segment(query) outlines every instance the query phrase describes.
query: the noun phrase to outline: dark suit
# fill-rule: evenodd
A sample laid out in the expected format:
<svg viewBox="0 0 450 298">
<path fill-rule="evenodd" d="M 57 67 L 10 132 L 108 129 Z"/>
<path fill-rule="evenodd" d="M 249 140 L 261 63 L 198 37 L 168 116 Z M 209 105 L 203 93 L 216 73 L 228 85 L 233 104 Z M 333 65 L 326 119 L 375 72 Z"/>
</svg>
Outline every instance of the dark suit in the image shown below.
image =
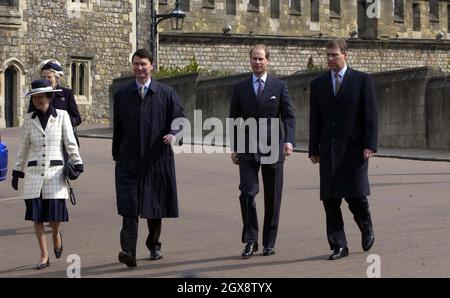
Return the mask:
<svg viewBox="0 0 450 298">
<path fill-rule="evenodd" d="M 264 187 L 264 198 L 265 214 L 264 219 L 263 242 L 264 247 L 274 247 L 277 233 L 282 192 L 283 179 L 284 143 L 288 142 L 295 146 L 295 114 L 291 99 L 289 95 L 286 83 L 268 74 L 262 95 L 259 99 L 256 97 L 252 77 L 239 83 L 234 86 L 230 109 L 230 118 L 234 119 L 241 118 L 245 120 L 253 118 L 258 122 L 262 118 L 268 119 L 267 139 L 269 144 L 277 142 L 278 155 L 273 162 L 266 164 L 261 163 L 262 158 L 268 154 L 262 154 L 259 149 L 255 152 L 251 152 L 248 145 L 251 139 L 261 140 L 259 133 L 259 128 L 256 137 L 247 130 L 245 134 L 245 152 L 238 152 L 237 133 L 232 141 L 232 149 L 238 153 L 240 180 L 239 188 L 241 192 L 240 199 L 243 223 L 242 243 L 252 242 L 257 243 L 258 239 L 258 223 L 256 210 L 255 197 L 259 191 L 258 172 L 261 167 Z M 279 125 L 278 136 L 272 136 L 270 129 L 271 121 L 278 121 Z"/>
<path fill-rule="evenodd" d="M 342 198 L 346 199 L 359 227 L 363 230 L 371 227 L 369 208 L 366 196 L 370 194 L 368 175 L 368 160 L 364 159 L 363 154 L 364 149 L 369 149 L 376 152 L 378 130 L 376 97 L 373 82 L 370 75 L 348 68 L 343 79 L 338 94 L 334 95 L 331 76 L 329 71 L 315 79 L 311 83 L 309 156 L 320 156 L 320 197 L 324 204 L 327 218 L 327 231 L 328 239 L 331 249 L 346 247 L 347 243 L 345 237 L 340 206 Z"/>
</svg>

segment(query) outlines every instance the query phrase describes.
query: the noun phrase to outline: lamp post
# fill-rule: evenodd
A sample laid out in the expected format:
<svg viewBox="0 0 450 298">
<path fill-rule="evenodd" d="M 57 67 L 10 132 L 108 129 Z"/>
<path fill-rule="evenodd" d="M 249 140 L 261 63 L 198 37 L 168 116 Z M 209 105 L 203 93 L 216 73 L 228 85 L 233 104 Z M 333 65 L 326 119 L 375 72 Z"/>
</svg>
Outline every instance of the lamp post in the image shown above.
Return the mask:
<svg viewBox="0 0 450 298">
<path fill-rule="evenodd" d="M 154 0 L 151 0 L 151 17 L 150 40 L 150 52 L 152 53 L 154 62 L 154 68 L 157 69 L 157 48 L 156 44 L 157 34 L 157 28 L 158 24 L 162 21 L 170 18 L 171 22 L 172 30 L 181 30 L 184 22 L 185 14 L 180 8 L 180 0 L 176 0 L 175 8 L 169 13 L 163 14 L 156 14 Z"/>
</svg>

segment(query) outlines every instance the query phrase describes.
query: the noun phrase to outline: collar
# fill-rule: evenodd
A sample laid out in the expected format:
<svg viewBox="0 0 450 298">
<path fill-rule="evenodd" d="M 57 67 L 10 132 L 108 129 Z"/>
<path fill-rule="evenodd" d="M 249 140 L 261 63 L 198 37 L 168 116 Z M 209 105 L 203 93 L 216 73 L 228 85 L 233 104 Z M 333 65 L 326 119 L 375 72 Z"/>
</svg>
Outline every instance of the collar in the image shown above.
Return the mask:
<svg viewBox="0 0 450 298">
<path fill-rule="evenodd" d="M 56 110 L 52 105 L 51 103 L 48 109 L 45 113 L 49 115 L 53 115 L 51 116 L 55 117 L 57 116 L 57 114 Z M 39 110 L 35 109 L 35 110 L 32 115 L 31 118 L 33 119 L 37 117 L 38 115 Z"/>
<path fill-rule="evenodd" d="M 61 89 L 62 91 L 55 92 L 55 96 L 62 97 L 64 97 L 64 91 L 63 87 L 61 87 L 58 83 L 55 89 Z"/>
<path fill-rule="evenodd" d="M 266 83 L 267 81 L 267 75 L 268 77 L 267 71 L 263 76 L 259 77 L 258 77 L 254 74 L 252 74 L 252 81 L 254 85 L 256 83 L 258 79 L 260 79 L 264 82 L 262 83 Z"/>
<path fill-rule="evenodd" d="M 150 77 L 148 81 L 147 79 L 147 82 L 143 85 L 147 88 L 145 89 L 148 90 L 150 86 L 152 80 Z M 136 80 L 136 84 L 138 91 L 142 85 Z"/>
<path fill-rule="evenodd" d="M 340 78 L 343 78 L 344 77 L 346 72 L 347 72 L 348 67 L 346 64 L 338 73 Z M 335 77 L 335 74 L 337 74 L 333 71 L 331 71 L 333 77 Z"/>
</svg>

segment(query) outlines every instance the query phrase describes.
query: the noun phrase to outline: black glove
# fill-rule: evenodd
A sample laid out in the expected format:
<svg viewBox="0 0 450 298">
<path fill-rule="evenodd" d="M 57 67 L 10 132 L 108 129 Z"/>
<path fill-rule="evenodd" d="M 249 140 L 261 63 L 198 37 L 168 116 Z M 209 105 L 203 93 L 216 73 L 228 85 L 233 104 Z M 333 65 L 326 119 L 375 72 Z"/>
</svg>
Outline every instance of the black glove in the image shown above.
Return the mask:
<svg viewBox="0 0 450 298">
<path fill-rule="evenodd" d="M 19 171 L 13 170 L 12 177 L 13 175 L 12 183 L 12 187 L 13 189 L 18 190 L 18 186 L 19 178 L 24 178 L 24 173 Z"/>
<path fill-rule="evenodd" d="M 76 166 L 75 164 L 75 170 L 77 178 L 82 172 L 83 174 L 84 170 L 83 164 L 77 164 Z"/>
</svg>

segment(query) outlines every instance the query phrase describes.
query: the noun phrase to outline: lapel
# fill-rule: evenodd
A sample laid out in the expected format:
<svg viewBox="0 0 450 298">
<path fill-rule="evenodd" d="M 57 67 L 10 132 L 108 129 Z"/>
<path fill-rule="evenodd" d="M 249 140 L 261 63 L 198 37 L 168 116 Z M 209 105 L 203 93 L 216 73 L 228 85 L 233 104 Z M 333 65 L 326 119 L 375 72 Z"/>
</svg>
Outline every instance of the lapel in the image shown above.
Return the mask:
<svg viewBox="0 0 450 298">
<path fill-rule="evenodd" d="M 353 70 L 349 67 L 348 67 L 343 79 L 339 90 L 336 96 L 336 101 L 338 102 L 341 100 L 347 89 L 351 84 L 352 79 L 354 76 Z M 330 80 L 331 82 L 331 79 Z"/>
<path fill-rule="evenodd" d="M 258 104 L 258 100 L 256 96 L 253 84 L 253 76 L 251 76 L 249 80 L 246 82 L 249 82 L 245 85 L 247 86 L 244 91 L 246 96 L 244 97 L 249 99 L 253 102 L 257 104 Z"/>
<path fill-rule="evenodd" d="M 55 117 L 51 114 L 50 114 L 46 127 L 45 132 L 48 132 L 54 124 L 56 121 L 55 122 L 56 118 L 57 117 Z"/>
<path fill-rule="evenodd" d="M 331 75 L 331 70 L 326 73 L 325 81 L 327 85 L 327 90 L 330 96 L 330 98 L 335 98 L 333 86 Z"/>
<path fill-rule="evenodd" d="M 45 134 L 44 130 L 43 130 L 40 122 L 38 116 L 37 118 L 37 114 L 36 116 L 31 118 L 31 120 L 32 124 L 36 126 L 40 132 L 44 133 Z"/>
<path fill-rule="evenodd" d="M 263 91 L 261 101 L 264 101 L 270 98 L 271 93 L 272 95 L 273 83 L 273 79 L 269 74 L 266 79 L 266 80 Z"/>
</svg>

